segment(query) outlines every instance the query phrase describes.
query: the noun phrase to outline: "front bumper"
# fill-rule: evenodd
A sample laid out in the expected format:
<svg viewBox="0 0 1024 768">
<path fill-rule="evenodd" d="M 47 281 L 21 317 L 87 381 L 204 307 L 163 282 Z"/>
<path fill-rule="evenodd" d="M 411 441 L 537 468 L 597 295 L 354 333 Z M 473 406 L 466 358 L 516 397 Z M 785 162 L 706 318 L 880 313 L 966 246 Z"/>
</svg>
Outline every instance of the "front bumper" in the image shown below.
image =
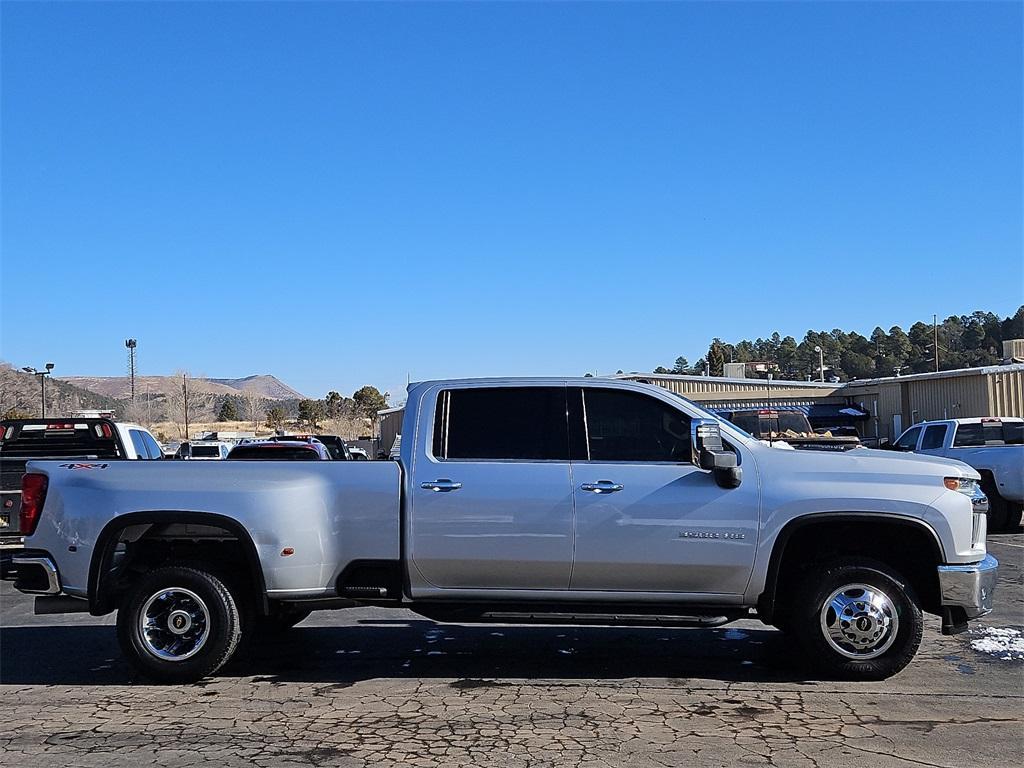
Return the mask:
<svg viewBox="0 0 1024 768">
<path fill-rule="evenodd" d="M 938 565 L 938 573 L 942 608 L 961 609 L 968 620 L 988 614 L 992 609 L 992 600 L 998 573 L 998 561 L 992 555 L 987 555 L 981 562 L 967 565 Z"/>
</svg>

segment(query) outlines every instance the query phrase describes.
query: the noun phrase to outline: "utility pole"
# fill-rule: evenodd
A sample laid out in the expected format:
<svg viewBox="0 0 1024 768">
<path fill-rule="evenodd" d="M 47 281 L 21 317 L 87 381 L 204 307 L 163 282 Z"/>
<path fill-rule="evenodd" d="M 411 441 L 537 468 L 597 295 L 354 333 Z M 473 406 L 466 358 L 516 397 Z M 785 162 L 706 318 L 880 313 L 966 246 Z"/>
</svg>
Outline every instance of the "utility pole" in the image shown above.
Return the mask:
<svg viewBox="0 0 1024 768">
<path fill-rule="evenodd" d="M 820 382 L 824 383 L 825 380 L 824 375 L 823 354 L 823 350 L 821 346 L 817 345 L 813 348 L 819 355 L 819 362 Z"/>
<path fill-rule="evenodd" d="M 183 374 L 183 399 L 184 417 L 185 435 L 184 437 L 185 441 L 189 441 L 189 420 L 188 407 L 187 374 Z"/>
<path fill-rule="evenodd" d="M 39 377 L 41 385 L 41 417 L 46 418 L 46 403 L 45 382 L 46 376 L 50 375 L 55 365 L 51 362 L 47 362 L 44 370 L 39 370 L 33 367 L 26 366 L 21 369 L 25 372 Z"/>
<path fill-rule="evenodd" d="M 131 402 L 134 403 L 136 398 L 135 381 L 136 370 L 135 359 L 135 350 L 137 346 L 137 340 L 129 338 L 125 340 L 125 346 L 128 350 L 128 371 L 130 379 L 131 397 Z"/>
<path fill-rule="evenodd" d="M 939 372 L 939 350 L 937 330 L 937 315 L 933 313 L 933 335 L 934 357 L 934 364 L 935 372 Z"/>
</svg>

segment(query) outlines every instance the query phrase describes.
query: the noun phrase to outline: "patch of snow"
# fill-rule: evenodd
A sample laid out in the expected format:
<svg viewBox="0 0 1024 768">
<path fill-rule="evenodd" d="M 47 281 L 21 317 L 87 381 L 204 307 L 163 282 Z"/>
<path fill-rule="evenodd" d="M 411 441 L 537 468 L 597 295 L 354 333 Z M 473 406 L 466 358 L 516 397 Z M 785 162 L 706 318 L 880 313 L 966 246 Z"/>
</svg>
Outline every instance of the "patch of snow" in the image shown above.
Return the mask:
<svg viewBox="0 0 1024 768">
<path fill-rule="evenodd" d="M 1024 660 L 1024 634 L 1019 630 L 1011 628 L 987 627 L 980 630 L 972 630 L 972 634 L 979 636 L 971 641 L 971 647 L 976 651 L 995 656 L 1003 660 Z"/>
</svg>

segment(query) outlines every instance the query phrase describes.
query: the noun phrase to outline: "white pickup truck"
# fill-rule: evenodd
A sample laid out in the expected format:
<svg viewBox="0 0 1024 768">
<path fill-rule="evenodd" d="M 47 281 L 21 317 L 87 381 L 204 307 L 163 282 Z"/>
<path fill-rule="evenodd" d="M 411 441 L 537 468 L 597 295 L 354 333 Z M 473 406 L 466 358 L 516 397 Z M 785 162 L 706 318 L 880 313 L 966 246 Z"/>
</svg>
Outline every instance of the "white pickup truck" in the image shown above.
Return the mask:
<svg viewBox="0 0 1024 768">
<path fill-rule="evenodd" d="M 893 443 L 893 449 L 914 452 L 962 461 L 979 471 L 981 486 L 989 501 L 989 531 L 1016 530 L 1020 524 L 1024 502 L 1024 419 L 1005 417 L 984 418 L 968 418 L 923 422 L 910 427 Z"/>
<path fill-rule="evenodd" d="M 160 681 L 191 681 L 214 672 L 232 656 L 241 638 L 294 624 L 313 610 L 364 605 L 408 608 L 436 621 L 708 627 L 754 616 L 793 635 L 805 660 L 827 675 L 876 680 L 897 673 L 912 659 L 922 639 L 923 612 L 939 615 L 943 633 L 964 632 L 969 620 L 990 612 L 998 565 L 986 551 L 986 501 L 978 488 L 978 472 L 961 462 L 863 449 L 847 452 L 779 451 L 665 389 L 634 382 L 586 378 L 433 381 L 410 386 L 398 462 L 31 462 L 24 477 L 21 522 L 27 549 L 17 560 L 17 589 L 38 596 L 36 612 L 88 611 L 97 616 L 117 610 L 117 634 L 125 655 L 147 675 Z"/>
</svg>

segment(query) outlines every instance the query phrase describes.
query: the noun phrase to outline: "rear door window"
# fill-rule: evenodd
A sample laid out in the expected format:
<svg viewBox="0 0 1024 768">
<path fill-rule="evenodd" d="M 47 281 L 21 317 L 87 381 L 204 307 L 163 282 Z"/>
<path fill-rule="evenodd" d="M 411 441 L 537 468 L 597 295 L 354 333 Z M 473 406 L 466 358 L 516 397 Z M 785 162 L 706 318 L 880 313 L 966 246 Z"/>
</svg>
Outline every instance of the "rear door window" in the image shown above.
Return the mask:
<svg viewBox="0 0 1024 768">
<path fill-rule="evenodd" d="M 926 426 L 921 443 L 921 450 L 940 449 L 943 445 L 948 427 L 944 424 Z"/>
<path fill-rule="evenodd" d="M 524 460 L 567 461 L 569 456 L 565 387 L 494 387 L 445 390 L 439 393 L 434 417 L 433 456 L 445 460 Z"/>
<path fill-rule="evenodd" d="M 150 459 L 162 459 L 163 455 L 162 450 L 154 438 L 147 432 L 142 432 L 141 435 L 148 452 Z"/>
<path fill-rule="evenodd" d="M 139 430 L 131 429 L 129 433 L 132 444 L 136 454 L 136 459 L 149 459 L 149 454 L 142 434 Z"/>
</svg>

